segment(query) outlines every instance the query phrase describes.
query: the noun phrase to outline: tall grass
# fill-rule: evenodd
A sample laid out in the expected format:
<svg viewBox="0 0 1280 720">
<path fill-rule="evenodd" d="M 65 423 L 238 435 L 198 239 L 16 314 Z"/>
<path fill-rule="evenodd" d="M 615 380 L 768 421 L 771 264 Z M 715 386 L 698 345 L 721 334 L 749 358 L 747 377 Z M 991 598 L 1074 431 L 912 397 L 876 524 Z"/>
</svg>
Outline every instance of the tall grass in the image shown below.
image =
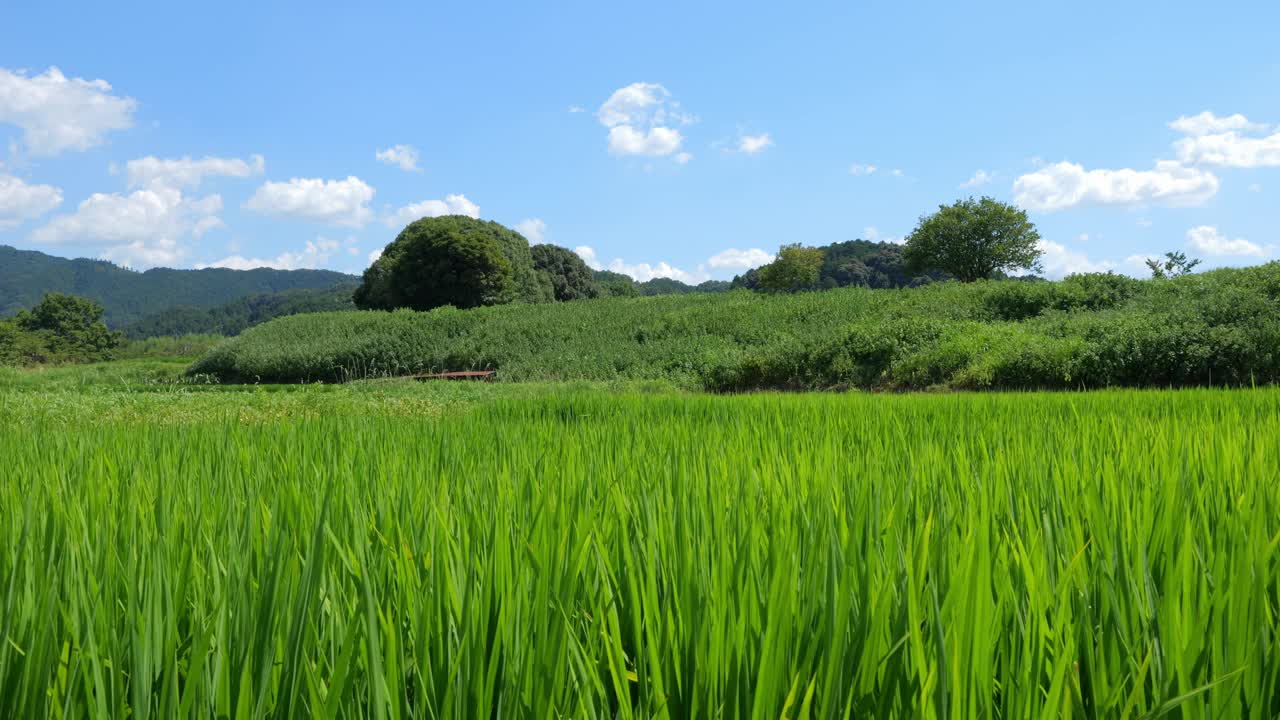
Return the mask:
<svg viewBox="0 0 1280 720">
<path fill-rule="evenodd" d="M 1277 546 L 1280 542 L 1280 391 L 1266 390 L 1027 395 L 702 397 L 578 394 L 500 399 L 440 417 L 338 413 L 248 425 L 232 420 L 175 425 L 98 422 L 0 427 L 0 705 L 9 717 L 1017 717 L 1273 717 L 1280 709 Z"/>
<path fill-rule="evenodd" d="M 945 283 L 903 290 L 843 289 L 787 296 L 765 296 L 742 292 L 712 295 L 584 301 L 457 310 L 336 313 L 292 316 L 259 326 L 216 347 L 190 369 L 229 382 L 310 382 L 453 370 L 496 369 L 504 379 L 537 381 L 659 379 L 693 388 L 715 390 L 865 388 L 1047 389 L 1122 386 L 1155 387 L 1210 385 L 1246 386 L 1280 381 L 1280 262 L 1258 267 L 1217 271 L 1170 280 L 1140 281 L 1109 274 L 1074 276 L 1058 283 L 990 282 L 969 284 Z"/>
</svg>

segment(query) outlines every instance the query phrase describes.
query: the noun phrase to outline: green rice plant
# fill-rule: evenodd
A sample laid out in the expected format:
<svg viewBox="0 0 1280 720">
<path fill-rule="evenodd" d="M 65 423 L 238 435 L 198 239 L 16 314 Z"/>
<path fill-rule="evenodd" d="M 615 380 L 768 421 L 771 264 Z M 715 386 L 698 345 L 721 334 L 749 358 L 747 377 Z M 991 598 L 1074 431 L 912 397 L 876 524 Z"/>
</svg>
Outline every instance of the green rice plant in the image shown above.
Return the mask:
<svg viewBox="0 0 1280 720">
<path fill-rule="evenodd" d="M 246 420 L 218 411 L 178 423 L 33 412 L 54 394 L 0 392 L 0 399 L 31 412 L 0 413 L 0 703 L 6 717 L 645 718 L 1007 717 L 1274 717 L 1280 710 L 1280 481 L 1280 390 L 1108 391 L 1087 394 L 817 395 L 703 396 L 622 392 L 400 389 L 378 398 L 373 384 L 341 388 L 153 393 L 170 409 L 220 398 L 245 407 L 308 397 L 321 411 Z M 444 412 L 402 413 L 391 398 L 478 392 Z"/>
</svg>

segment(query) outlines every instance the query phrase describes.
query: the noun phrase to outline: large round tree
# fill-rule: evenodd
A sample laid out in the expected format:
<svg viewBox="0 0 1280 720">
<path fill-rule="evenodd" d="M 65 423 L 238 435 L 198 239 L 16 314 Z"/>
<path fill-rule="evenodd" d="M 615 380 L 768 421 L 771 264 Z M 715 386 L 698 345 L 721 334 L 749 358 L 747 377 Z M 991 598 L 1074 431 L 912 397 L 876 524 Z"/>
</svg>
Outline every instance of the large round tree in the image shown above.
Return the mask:
<svg viewBox="0 0 1280 720">
<path fill-rule="evenodd" d="M 548 287 L 540 283 L 534 271 L 527 241 L 519 234 L 496 223 L 455 215 L 420 219 L 407 226 L 364 274 L 363 281 L 353 296 L 356 306 L 367 309 L 390 309 L 404 307 L 422 310 L 447 305 L 463 308 L 497 304 L 518 300 L 533 302 L 550 300 Z"/>
<path fill-rule="evenodd" d="M 912 272 L 942 270 L 965 282 L 989 278 L 996 272 L 1023 269 L 1040 271 L 1039 234 L 1023 209 L 986 197 L 976 201 L 971 198 L 941 207 L 933 215 L 922 217 L 919 224 L 907 239 L 903 257 Z"/>
</svg>

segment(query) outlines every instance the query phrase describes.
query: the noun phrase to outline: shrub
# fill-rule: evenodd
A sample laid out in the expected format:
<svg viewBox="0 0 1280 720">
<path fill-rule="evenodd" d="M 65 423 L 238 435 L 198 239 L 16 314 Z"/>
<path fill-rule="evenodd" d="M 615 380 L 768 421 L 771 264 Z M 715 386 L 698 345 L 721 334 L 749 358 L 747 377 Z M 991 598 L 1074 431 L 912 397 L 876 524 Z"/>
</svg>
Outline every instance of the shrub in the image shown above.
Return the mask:
<svg viewBox="0 0 1280 720">
<path fill-rule="evenodd" d="M 1047 308 L 1053 306 L 1057 297 L 1057 285 L 1052 283 L 1039 283 L 1000 281 L 981 283 L 982 304 L 990 319 L 1000 321 L 1020 321 L 1039 315 Z"/>
<path fill-rule="evenodd" d="M 1110 272 L 1094 273 L 1074 274 L 1051 286 L 1055 297 L 1054 306 L 1065 311 L 1081 309 L 1093 311 L 1114 307 L 1137 295 L 1143 286 L 1142 281 Z"/>
</svg>

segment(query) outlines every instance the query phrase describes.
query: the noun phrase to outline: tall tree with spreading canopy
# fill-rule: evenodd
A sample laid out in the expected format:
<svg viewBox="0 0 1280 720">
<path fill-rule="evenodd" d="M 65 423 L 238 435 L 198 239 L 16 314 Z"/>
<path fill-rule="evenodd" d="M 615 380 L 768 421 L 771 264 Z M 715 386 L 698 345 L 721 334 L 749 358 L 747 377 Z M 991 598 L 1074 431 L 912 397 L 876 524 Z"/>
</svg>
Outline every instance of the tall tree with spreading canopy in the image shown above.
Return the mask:
<svg viewBox="0 0 1280 720">
<path fill-rule="evenodd" d="M 1024 269 L 1038 272 L 1043 270 L 1039 260 L 1042 253 L 1038 246 L 1040 235 L 1023 210 L 988 197 L 976 201 L 972 198 L 960 200 L 949 206 L 940 206 L 936 213 L 923 217 L 907 239 L 903 257 L 912 273 L 941 269 L 965 283 L 992 277 L 997 272 Z"/>
<path fill-rule="evenodd" d="M 123 333 L 109 331 L 103 320 L 104 308 L 90 299 L 59 293 L 48 293 L 32 310 L 19 312 L 0 336 L 0 355 L 25 355 L 27 361 L 42 362 L 85 362 L 111 359 L 113 350 L 124 343 Z M 29 349 L 19 353 L 13 349 L 21 346 Z"/>
<path fill-rule="evenodd" d="M 761 288 L 773 292 L 793 292 L 815 288 L 818 284 L 820 270 L 825 256 L 822 250 L 797 244 L 789 244 L 781 246 L 774 261 L 758 269 L 758 283 Z"/>
</svg>

